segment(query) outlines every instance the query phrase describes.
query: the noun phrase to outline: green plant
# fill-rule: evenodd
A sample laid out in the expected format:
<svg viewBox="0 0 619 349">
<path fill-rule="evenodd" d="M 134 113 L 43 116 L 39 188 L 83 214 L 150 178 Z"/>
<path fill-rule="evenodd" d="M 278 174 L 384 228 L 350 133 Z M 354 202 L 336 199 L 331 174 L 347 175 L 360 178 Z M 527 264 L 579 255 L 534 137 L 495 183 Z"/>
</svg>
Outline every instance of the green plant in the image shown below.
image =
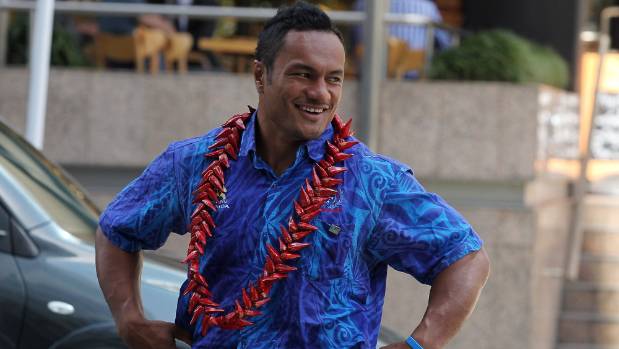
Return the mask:
<svg viewBox="0 0 619 349">
<path fill-rule="evenodd" d="M 438 54 L 434 57 L 429 75 L 432 79 L 447 80 L 469 80 L 504 81 L 520 83 L 533 82 L 542 83 L 562 88 L 566 87 L 569 79 L 568 66 L 564 59 L 551 49 L 532 42 L 508 31 L 502 30 L 493 30 L 476 34 L 464 39 L 461 45 Z"/>
<path fill-rule="evenodd" d="M 29 25 L 28 16 L 23 14 L 15 14 L 11 19 L 8 31 L 8 49 L 7 62 L 10 64 L 24 64 L 27 62 L 28 54 L 28 38 L 29 32 L 28 27 Z"/>
<path fill-rule="evenodd" d="M 88 63 L 74 35 L 62 26 L 55 22 L 52 37 L 52 44 L 50 58 L 51 65 L 58 66 L 86 66 Z M 26 64 L 29 56 L 28 47 L 30 33 L 29 26 L 30 25 L 28 15 L 24 14 L 15 14 L 11 20 L 8 32 L 8 53 L 7 62 L 10 64 Z"/>
</svg>

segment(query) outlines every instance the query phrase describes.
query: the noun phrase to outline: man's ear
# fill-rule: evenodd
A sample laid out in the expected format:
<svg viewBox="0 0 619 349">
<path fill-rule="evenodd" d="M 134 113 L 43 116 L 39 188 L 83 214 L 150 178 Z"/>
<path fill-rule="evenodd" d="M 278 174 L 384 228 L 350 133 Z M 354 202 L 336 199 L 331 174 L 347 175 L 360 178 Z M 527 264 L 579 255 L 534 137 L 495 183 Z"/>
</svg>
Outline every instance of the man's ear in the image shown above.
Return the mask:
<svg viewBox="0 0 619 349">
<path fill-rule="evenodd" d="M 264 90 L 264 86 L 266 81 L 266 68 L 263 63 L 257 60 L 254 60 L 254 76 L 256 89 L 259 94 L 262 94 Z"/>
</svg>

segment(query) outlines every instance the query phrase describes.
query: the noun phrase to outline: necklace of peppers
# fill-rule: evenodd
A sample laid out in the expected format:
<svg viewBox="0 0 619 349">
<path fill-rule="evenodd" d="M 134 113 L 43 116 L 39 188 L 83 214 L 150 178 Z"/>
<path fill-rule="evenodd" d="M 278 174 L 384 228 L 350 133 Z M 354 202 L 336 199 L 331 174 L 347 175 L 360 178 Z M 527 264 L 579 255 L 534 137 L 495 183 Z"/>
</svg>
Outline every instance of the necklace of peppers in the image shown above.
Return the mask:
<svg viewBox="0 0 619 349">
<path fill-rule="evenodd" d="M 249 113 L 235 115 L 225 122 L 205 157 L 215 159 L 202 173 L 202 178 L 193 194 L 193 202 L 197 206 L 192 214 L 189 226 L 191 234 L 187 255 L 183 262 L 188 264 L 188 284 L 182 295 L 192 294 L 189 300 L 188 313 L 192 315 L 190 325 L 198 324 L 201 328 L 201 333 L 204 337 L 210 327 L 218 326 L 224 329 L 239 329 L 254 324 L 247 319 L 261 314 L 257 309 L 270 301 L 269 294 L 273 284 L 284 279 L 297 268 L 287 263 L 301 257 L 297 252 L 311 245 L 302 240 L 318 229 L 309 222 L 321 212 L 322 205 L 337 193 L 336 187 L 342 183 L 342 179 L 334 177 L 347 170 L 343 167 L 335 167 L 337 163 L 344 161 L 353 155 L 343 152 L 359 142 L 346 139 L 352 135 L 350 118 L 345 124 L 336 114 L 332 121 L 334 132 L 332 141 L 326 141 L 326 155 L 313 166 L 311 177 L 305 180 L 305 184 L 301 186 L 298 200 L 293 201 L 294 213 L 289 218 L 288 227 L 280 226 L 281 235 L 278 239 L 279 248 L 266 243 L 267 254 L 261 276 L 255 282 L 242 289 L 242 298 L 235 300 L 235 308 L 226 314 L 213 299 L 206 280 L 199 270 L 200 261 L 207 239 L 212 237 L 216 225 L 211 214 L 217 210 L 218 195 L 223 193 L 225 183 L 224 168 L 230 168 L 229 157 L 236 160 L 245 123 L 251 116 L 254 111 L 251 107 Z"/>
</svg>

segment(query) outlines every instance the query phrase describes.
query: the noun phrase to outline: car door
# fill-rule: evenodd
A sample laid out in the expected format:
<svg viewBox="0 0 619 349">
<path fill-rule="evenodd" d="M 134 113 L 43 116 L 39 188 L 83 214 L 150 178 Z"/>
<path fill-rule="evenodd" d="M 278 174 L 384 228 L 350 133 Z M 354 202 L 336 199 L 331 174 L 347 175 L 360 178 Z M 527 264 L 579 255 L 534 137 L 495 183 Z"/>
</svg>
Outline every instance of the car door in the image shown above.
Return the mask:
<svg viewBox="0 0 619 349">
<path fill-rule="evenodd" d="M 13 232 L 11 220 L 9 213 L 4 206 L 0 203 L 0 348 L 17 348 L 23 321 L 26 297 L 26 292 L 23 280 L 13 254 L 12 242 Z"/>
</svg>

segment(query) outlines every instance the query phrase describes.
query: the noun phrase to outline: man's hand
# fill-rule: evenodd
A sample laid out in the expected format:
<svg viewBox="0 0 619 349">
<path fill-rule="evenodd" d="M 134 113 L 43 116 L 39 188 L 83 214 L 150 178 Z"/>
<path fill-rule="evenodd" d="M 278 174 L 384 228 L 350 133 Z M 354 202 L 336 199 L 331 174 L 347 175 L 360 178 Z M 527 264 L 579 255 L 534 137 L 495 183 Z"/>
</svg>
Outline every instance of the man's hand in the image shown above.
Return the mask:
<svg viewBox="0 0 619 349">
<path fill-rule="evenodd" d="M 123 323 L 118 326 L 119 333 L 124 342 L 132 349 L 176 349 L 174 338 L 177 338 L 191 345 L 191 335 L 186 331 L 176 326 L 175 324 L 161 321 L 153 321 L 145 319 Z"/>
</svg>

